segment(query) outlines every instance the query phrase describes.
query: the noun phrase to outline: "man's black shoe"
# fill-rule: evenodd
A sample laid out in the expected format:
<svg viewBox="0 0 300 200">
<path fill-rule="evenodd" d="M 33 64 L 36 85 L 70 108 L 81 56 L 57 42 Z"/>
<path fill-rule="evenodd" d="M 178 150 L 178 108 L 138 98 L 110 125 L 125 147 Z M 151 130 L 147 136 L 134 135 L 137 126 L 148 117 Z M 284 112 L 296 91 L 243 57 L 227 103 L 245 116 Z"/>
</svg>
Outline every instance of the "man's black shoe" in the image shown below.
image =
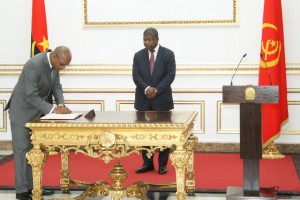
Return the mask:
<svg viewBox="0 0 300 200">
<path fill-rule="evenodd" d="M 160 172 L 158 173 L 162 175 L 167 173 L 167 168 L 165 165 L 164 167 L 160 167 L 158 172 Z"/>
<path fill-rule="evenodd" d="M 153 171 L 154 170 L 154 166 L 150 166 L 144 165 L 143 166 L 136 170 L 135 172 L 138 173 L 144 173 L 148 171 Z"/>
<path fill-rule="evenodd" d="M 24 192 L 22 193 L 16 193 L 16 199 L 23 200 L 32 200 L 32 198 L 28 192 Z"/>
<path fill-rule="evenodd" d="M 47 190 L 43 190 L 42 196 L 43 195 L 44 196 L 48 196 L 53 194 L 53 191 Z M 29 189 L 28 194 L 32 195 L 32 190 L 30 190 Z"/>
</svg>

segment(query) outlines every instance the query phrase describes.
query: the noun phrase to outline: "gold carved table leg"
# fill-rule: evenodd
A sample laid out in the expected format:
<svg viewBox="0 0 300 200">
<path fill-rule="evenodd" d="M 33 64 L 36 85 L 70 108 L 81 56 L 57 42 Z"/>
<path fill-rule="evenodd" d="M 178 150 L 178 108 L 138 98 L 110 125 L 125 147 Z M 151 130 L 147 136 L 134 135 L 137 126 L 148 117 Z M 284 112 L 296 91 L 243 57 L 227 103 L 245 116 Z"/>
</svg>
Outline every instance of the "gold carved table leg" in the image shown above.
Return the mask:
<svg viewBox="0 0 300 200">
<path fill-rule="evenodd" d="M 61 186 L 60 187 L 63 193 L 69 193 L 70 185 L 70 178 L 69 161 L 69 151 L 61 151 L 61 159 L 62 167 L 60 183 Z"/>
<path fill-rule="evenodd" d="M 195 184 L 194 167 L 194 151 L 195 151 L 197 147 L 198 139 L 196 136 L 192 135 L 188 140 L 184 147 L 187 151 L 191 151 L 190 152 L 191 157 L 190 155 L 187 165 L 186 178 L 186 191 L 188 194 L 189 195 L 193 195 L 195 191 Z"/>
<path fill-rule="evenodd" d="M 177 190 L 176 194 L 177 198 L 175 199 L 180 200 L 184 200 L 186 199 L 185 184 L 185 173 L 186 167 L 188 163 L 191 153 L 190 151 L 186 151 L 183 147 L 184 146 L 177 146 L 176 149 L 170 156 L 172 163 L 172 165 L 174 165 L 176 172 L 176 176 Z"/>
<path fill-rule="evenodd" d="M 34 145 L 33 149 L 29 151 L 26 155 L 26 159 L 27 158 L 29 163 L 32 167 L 33 177 L 33 184 L 32 199 L 35 200 L 43 200 L 42 193 L 43 193 L 42 184 L 42 175 L 43 167 L 47 158 L 48 154 L 43 152 L 40 145 Z"/>
</svg>

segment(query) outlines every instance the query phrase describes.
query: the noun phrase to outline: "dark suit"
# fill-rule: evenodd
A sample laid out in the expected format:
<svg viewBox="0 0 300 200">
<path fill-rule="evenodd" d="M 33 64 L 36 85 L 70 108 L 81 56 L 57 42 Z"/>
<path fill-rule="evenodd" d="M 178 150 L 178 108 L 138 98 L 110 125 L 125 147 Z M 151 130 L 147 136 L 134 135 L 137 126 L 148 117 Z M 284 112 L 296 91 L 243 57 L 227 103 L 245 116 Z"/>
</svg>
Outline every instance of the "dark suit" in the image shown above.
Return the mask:
<svg viewBox="0 0 300 200">
<path fill-rule="evenodd" d="M 19 193 L 26 192 L 32 189 L 32 171 L 31 167 L 27 162 L 25 155 L 32 147 L 29 133 L 29 129 L 25 127 L 25 123 L 26 123 L 39 118 L 44 114 L 48 114 L 51 110 L 53 106 L 49 101 L 52 97 L 51 93 L 55 98 L 57 104 L 64 104 L 63 91 L 60 83 L 60 79 L 58 71 L 54 69 L 51 76 L 51 70 L 46 52 L 36 55 L 26 62 L 16 85 L 12 93 L 5 110 L 9 109 L 9 113 L 11 125 L 12 134 L 13 150 L 16 176 L 15 181 L 16 192 Z"/>
<path fill-rule="evenodd" d="M 164 47 L 160 46 L 158 50 L 156 58 L 154 68 L 152 76 L 150 72 L 150 67 L 148 50 L 145 48 L 139 51 L 134 55 L 133 64 L 133 69 L 132 73 L 134 82 L 136 86 L 135 95 L 135 102 L 134 106 L 136 110 L 141 111 L 147 111 L 151 110 L 158 111 L 168 111 L 174 108 L 171 85 L 175 78 L 176 70 L 176 66 L 175 57 L 174 53 L 170 50 Z M 159 166 L 166 166 L 170 149 L 167 149 L 159 153 Z M 145 89 L 149 86 L 157 88 L 157 96 L 151 100 L 146 97 L 145 93 Z M 153 157 L 148 159 L 146 155 L 146 151 L 143 151 L 142 153 L 144 164 L 149 165 L 153 164 Z"/>
</svg>

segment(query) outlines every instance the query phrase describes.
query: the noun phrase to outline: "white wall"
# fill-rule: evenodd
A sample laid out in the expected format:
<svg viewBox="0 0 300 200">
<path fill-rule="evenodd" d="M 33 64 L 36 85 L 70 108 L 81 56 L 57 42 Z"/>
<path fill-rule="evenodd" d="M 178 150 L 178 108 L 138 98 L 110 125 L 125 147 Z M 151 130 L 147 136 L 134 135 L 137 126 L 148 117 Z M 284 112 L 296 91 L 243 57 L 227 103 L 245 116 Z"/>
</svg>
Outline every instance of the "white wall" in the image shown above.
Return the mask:
<svg viewBox="0 0 300 200">
<path fill-rule="evenodd" d="M 222 105 L 222 85 L 228 85 L 237 63 L 243 54 L 248 53 L 234 79 L 234 85 L 257 84 L 263 8 L 263 0 L 237 0 L 237 23 L 235 24 L 181 25 L 156 26 L 159 32 L 160 44 L 169 48 L 175 52 L 178 71 L 173 86 L 174 91 L 175 109 L 194 110 L 199 111 L 199 116 L 196 121 L 195 130 L 200 142 L 210 142 L 239 143 L 239 116 L 238 105 Z M 142 37 L 143 30 L 149 25 L 101 27 L 91 27 L 83 26 L 83 0 L 45 0 L 50 48 L 54 48 L 59 45 L 66 45 L 72 50 L 73 58 L 70 69 L 62 74 L 62 82 L 66 93 L 65 98 L 73 110 L 88 110 L 93 108 L 97 110 L 133 110 L 134 88 L 130 72 L 133 55 L 137 50 L 143 48 Z M 22 65 L 29 59 L 30 49 L 31 17 L 31 0 L 0 0 L 0 106 L 0 112 L 8 99 L 18 77 Z M 276 143 L 300 143 L 300 126 L 298 122 L 300 110 L 299 65 L 300 27 L 298 26 L 300 5 L 300 0 L 282 0 L 284 20 L 285 42 L 285 48 L 287 67 L 288 98 L 289 104 L 290 119 L 287 125 L 283 127 L 283 133 Z M 0 140 L 11 140 L 8 116 L 4 113 L 0 118 Z M 216 6 L 227 8 L 229 0 L 220 0 Z M 196 4 L 204 1 L 190 1 L 186 3 L 195 3 L 194 7 L 201 6 Z M 134 9 L 130 4 L 123 9 L 129 11 Z M 153 8 L 146 8 L 144 12 L 148 12 Z M 213 11 L 210 16 L 214 16 Z"/>
</svg>

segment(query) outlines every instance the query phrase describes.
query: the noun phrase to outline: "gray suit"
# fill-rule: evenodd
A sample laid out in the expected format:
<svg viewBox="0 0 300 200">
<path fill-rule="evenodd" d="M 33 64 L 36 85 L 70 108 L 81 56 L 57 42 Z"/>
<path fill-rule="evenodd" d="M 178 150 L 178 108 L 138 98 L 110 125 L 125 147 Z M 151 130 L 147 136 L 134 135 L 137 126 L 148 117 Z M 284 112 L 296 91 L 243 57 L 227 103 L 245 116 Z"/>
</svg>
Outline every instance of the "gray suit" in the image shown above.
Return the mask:
<svg viewBox="0 0 300 200">
<path fill-rule="evenodd" d="M 44 115 L 49 113 L 53 107 L 52 102 L 52 95 L 53 95 L 57 104 L 64 104 L 63 92 L 58 71 L 53 68 L 53 73 L 50 67 L 46 52 L 36 55 L 26 62 L 24 66 L 21 74 L 8 102 L 8 103 L 4 110 L 9 109 L 9 114 L 11 123 L 13 150 L 16 176 L 15 181 L 16 192 L 19 193 L 26 192 L 32 189 L 32 172 L 31 167 L 27 162 L 25 155 L 32 147 L 29 132 L 31 131 L 25 127 L 26 123 L 39 118 L 44 114 Z"/>
</svg>

